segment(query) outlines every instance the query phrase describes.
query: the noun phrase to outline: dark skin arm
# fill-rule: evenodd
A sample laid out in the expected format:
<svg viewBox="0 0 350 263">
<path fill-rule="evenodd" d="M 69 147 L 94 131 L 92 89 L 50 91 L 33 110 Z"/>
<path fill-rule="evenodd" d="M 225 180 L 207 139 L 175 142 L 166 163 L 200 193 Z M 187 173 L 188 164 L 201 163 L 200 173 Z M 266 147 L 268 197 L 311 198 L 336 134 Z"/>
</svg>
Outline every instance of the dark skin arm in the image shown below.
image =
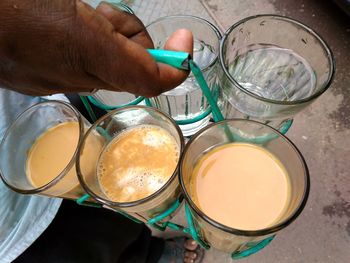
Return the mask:
<svg viewBox="0 0 350 263">
<path fill-rule="evenodd" d="M 147 53 L 146 48 L 153 48 L 153 44 L 142 22 L 135 16 L 119 10 L 106 3 L 101 4 L 96 10 L 79 0 L 0 0 L 0 84 L 6 88 L 30 95 L 48 95 L 56 93 L 81 92 L 89 92 L 95 89 L 104 89 L 116 91 L 125 91 L 139 95 L 151 97 L 173 88 L 180 84 L 187 76 L 188 72 L 175 69 L 167 65 L 158 63 Z M 169 39 L 165 47 L 172 50 L 185 51 L 191 53 L 193 48 L 193 38 L 191 32 L 184 30 L 178 30 Z"/>
</svg>

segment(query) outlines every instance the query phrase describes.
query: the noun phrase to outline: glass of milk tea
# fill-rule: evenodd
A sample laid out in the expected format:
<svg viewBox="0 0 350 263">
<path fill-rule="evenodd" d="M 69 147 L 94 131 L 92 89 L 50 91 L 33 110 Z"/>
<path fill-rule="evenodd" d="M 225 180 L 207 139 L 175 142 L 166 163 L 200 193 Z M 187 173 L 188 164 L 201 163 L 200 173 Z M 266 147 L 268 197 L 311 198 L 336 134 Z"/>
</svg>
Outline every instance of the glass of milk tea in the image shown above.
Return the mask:
<svg viewBox="0 0 350 263">
<path fill-rule="evenodd" d="M 195 62 L 201 69 L 211 91 L 213 96 L 218 97 L 218 85 L 217 70 L 219 50 L 219 44 L 221 37 L 219 30 L 212 24 L 204 19 L 192 16 L 168 16 L 159 19 L 147 26 L 147 30 L 152 39 L 156 49 L 162 49 L 172 33 L 179 29 L 185 28 L 191 30 L 194 36 L 194 43 L 193 58 Z M 208 124 L 210 117 L 210 107 L 197 82 L 191 73 L 188 78 L 179 86 L 171 90 L 151 99 L 151 105 L 167 113 L 179 124 L 184 136 L 190 136 Z"/>
<path fill-rule="evenodd" d="M 6 132 L 0 145 L 0 160 L 1 178 L 8 187 L 17 192 L 23 194 L 34 194 L 72 199 L 78 199 L 84 192 L 80 186 L 76 173 L 75 166 L 75 161 L 79 145 L 83 138 L 84 133 L 90 125 L 86 119 L 71 105 L 67 103 L 59 101 L 46 101 L 34 105 L 22 113 L 11 125 Z M 89 141 L 89 148 L 96 142 Z"/>
<path fill-rule="evenodd" d="M 228 29 L 223 38 L 220 49 L 220 63 L 224 75 L 220 83 L 222 90 L 220 97 L 220 105 L 226 118 L 243 118 L 257 120 L 280 130 L 298 112 L 314 101 L 330 87 L 334 73 L 334 60 L 330 49 L 324 40 L 315 32 L 304 24 L 289 18 L 275 15 L 258 15 L 243 19 Z"/>
<path fill-rule="evenodd" d="M 194 136 L 187 144 L 182 157 L 180 167 L 180 184 L 194 220 L 194 226 L 200 237 L 214 248 L 230 253 L 240 252 L 256 245 L 266 238 L 286 227 L 300 215 L 307 201 L 310 185 L 308 170 L 304 159 L 293 143 L 276 130 L 264 124 L 255 121 L 239 119 L 233 119 L 210 125 Z M 263 136 L 270 133 L 269 137 Z"/>
<path fill-rule="evenodd" d="M 144 106 L 130 106 L 125 108 L 113 110 L 97 121 L 87 132 L 79 150 L 77 160 L 77 170 L 79 179 L 83 188 L 91 197 L 109 208 L 127 213 L 140 220 L 146 222 L 151 218 L 165 211 L 177 201 L 181 193 L 177 175 L 180 155 L 184 146 L 184 140 L 179 126 L 169 117 L 157 109 Z M 103 142 L 94 148 L 88 147 L 88 141 L 98 141 Z M 88 161 L 92 164 L 89 166 L 83 165 Z"/>
</svg>

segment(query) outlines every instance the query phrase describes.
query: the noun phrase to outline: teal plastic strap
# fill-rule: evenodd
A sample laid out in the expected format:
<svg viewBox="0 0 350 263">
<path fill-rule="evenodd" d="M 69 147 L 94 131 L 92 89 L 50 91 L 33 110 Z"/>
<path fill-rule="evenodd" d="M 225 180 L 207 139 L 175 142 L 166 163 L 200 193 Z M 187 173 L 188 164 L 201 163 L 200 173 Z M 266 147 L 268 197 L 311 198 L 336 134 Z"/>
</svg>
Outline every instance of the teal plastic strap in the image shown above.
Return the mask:
<svg viewBox="0 0 350 263">
<path fill-rule="evenodd" d="M 202 240 L 197 232 L 196 228 L 195 228 L 191 212 L 186 202 L 185 207 L 185 211 L 187 222 L 189 227 L 189 231 L 193 239 L 203 248 L 207 250 L 210 248 L 209 244 Z"/>
<path fill-rule="evenodd" d="M 258 252 L 264 248 L 274 239 L 275 235 L 273 235 L 263 240 L 256 245 L 253 246 L 243 251 L 238 252 L 234 252 L 231 256 L 231 258 L 235 260 L 244 258 L 249 256 Z M 246 245 L 249 246 L 249 244 Z"/>
<path fill-rule="evenodd" d="M 151 101 L 150 103 L 150 99 L 149 98 L 145 98 L 145 102 L 146 106 L 151 107 L 153 107 Z"/>
<path fill-rule="evenodd" d="M 293 119 L 288 119 L 283 125 L 280 129 L 280 131 L 279 129 L 280 133 L 284 134 L 285 135 L 288 131 L 289 130 L 293 123 Z"/>
<path fill-rule="evenodd" d="M 107 105 L 101 102 L 92 96 L 89 96 L 87 97 L 90 102 L 97 107 L 103 110 L 105 110 L 107 111 L 122 108 L 129 106 L 136 105 L 140 103 L 144 100 L 144 97 L 139 97 L 129 103 L 121 105 L 113 106 Z"/>
<path fill-rule="evenodd" d="M 92 108 L 91 107 L 91 106 L 88 101 L 88 100 L 85 96 L 81 96 L 81 95 L 79 96 L 90 117 L 93 122 L 94 122 L 98 119 L 97 118 Z"/>
<path fill-rule="evenodd" d="M 162 63 L 167 64 L 176 68 L 185 70 L 189 70 L 189 66 L 188 62 L 190 58 L 190 54 L 186 52 L 173 51 L 169 50 L 152 49 L 148 49 L 148 51 L 157 62 L 161 62 Z"/>
<path fill-rule="evenodd" d="M 181 198 L 177 199 L 175 203 L 168 209 L 162 213 L 153 218 L 149 220 L 148 221 L 147 223 L 152 226 L 153 225 L 167 217 L 176 211 L 179 207 L 183 199 L 183 197 L 179 197 Z"/>
<path fill-rule="evenodd" d="M 189 62 L 191 70 L 198 83 L 201 88 L 203 93 L 208 101 L 210 105 L 212 110 L 213 116 L 215 122 L 222 121 L 224 120 L 224 118 L 217 104 L 217 103 L 211 94 L 210 88 L 209 88 L 205 79 L 199 67 L 195 64 L 193 60 L 190 60 Z"/>
<path fill-rule="evenodd" d="M 151 219 L 147 222 L 148 224 L 149 225 L 161 231 L 165 231 L 168 228 L 170 228 L 177 231 L 180 231 L 186 234 L 189 234 L 189 229 L 180 225 L 174 223 L 169 221 L 164 222 L 160 222 L 164 219 L 169 216 L 177 210 L 180 206 L 183 200 L 183 196 L 180 196 L 180 198 L 176 200 L 176 202 L 168 209 L 162 213 Z"/>
<path fill-rule="evenodd" d="M 87 202 L 87 201 L 90 197 L 90 195 L 86 194 L 84 195 L 78 199 L 76 201 L 77 204 L 80 205 L 92 207 L 100 208 L 103 206 L 100 204 Z"/>
</svg>

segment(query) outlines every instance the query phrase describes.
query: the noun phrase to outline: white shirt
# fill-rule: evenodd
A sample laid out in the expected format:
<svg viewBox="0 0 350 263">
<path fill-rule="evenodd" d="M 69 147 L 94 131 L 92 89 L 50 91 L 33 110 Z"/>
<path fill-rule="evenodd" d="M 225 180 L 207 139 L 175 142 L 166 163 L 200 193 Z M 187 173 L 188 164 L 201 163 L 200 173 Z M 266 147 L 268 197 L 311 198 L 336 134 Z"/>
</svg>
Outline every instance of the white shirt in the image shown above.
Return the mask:
<svg viewBox="0 0 350 263">
<path fill-rule="evenodd" d="M 12 261 L 22 253 L 41 235 L 51 222 L 55 216 L 61 203 L 61 199 L 35 196 L 28 196 L 17 194 L 6 187 L 0 179 L 0 263 L 7 263 Z M 40 101 L 40 97 L 33 97 L 24 95 L 11 91 L 0 88 L 0 140 L 1 140 L 7 127 L 13 122 L 18 115 L 30 106 Z"/>
</svg>

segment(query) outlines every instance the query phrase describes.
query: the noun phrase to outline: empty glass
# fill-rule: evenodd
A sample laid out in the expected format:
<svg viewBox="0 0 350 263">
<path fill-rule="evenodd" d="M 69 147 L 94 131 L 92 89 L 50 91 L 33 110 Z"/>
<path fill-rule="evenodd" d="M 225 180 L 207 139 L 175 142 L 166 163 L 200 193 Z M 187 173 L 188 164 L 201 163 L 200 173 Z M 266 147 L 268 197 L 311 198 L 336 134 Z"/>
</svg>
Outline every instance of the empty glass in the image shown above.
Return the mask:
<svg viewBox="0 0 350 263">
<path fill-rule="evenodd" d="M 262 240 L 268 237 L 287 226 L 297 218 L 302 211 L 306 203 L 308 197 L 310 185 L 308 170 L 305 162 L 302 156 L 296 147 L 284 136 L 276 130 L 264 124 L 254 121 L 248 120 L 234 119 L 213 124 L 205 128 L 195 135 L 187 144 L 182 157 L 180 165 L 180 184 L 186 200 L 190 208 L 194 223 L 195 228 L 201 238 L 214 248 L 230 253 L 243 251 L 258 244 Z M 240 143 L 248 143 L 256 145 L 265 149 L 274 155 L 284 166 L 289 177 L 291 186 L 290 200 L 287 208 L 281 218 L 270 227 L 254 231 L 235 229 L 224 225 L 212 219 L 194 203 L 191 197 L 191 192 L 190 184 L 193 174 L 194 167 L 203 155 L 216 147 L 235 142 Z M 266 140 L 261 140 L 265 134 L 271 134 Z M 259 137 L 259 141 L 254 139 Z"/>
<path fill-rule="evenodd" d="M 220 104 L 222 110 L 226 118 L 244 118 L 253 119 L 267 124 L 278 129 L 282 127 L 283 123 L 311 103 L 329 87 L 334 73 L 334 61 L 331 51 L 323 39 L 312 30 L 303 24 L 290 18 L 274 15 L 258 15 L 243 19 L 228 29 L 222 40 L 220 48 L 220 61 L 224 74 L 221 84 L 222 90 Z"/>
<path fill-rule="evenodd" d="M 179 197 L 181 193 L 177 175 L 178 171 L 178 165 L 169 180 L 157 191 L 151 195 L 140 200 L 129 202 L 114 202 L 107 197 L 100 185 L 97 172 L 98 164 L 101 154 L 110 142 L 122 132 L 128 129 L 142 125 L 152 125 L 160 127 L 164 129 L 172 135 L 179 147 L 180 153 L 182 152 L 184 145 L 183 137 L 179 128 L 173 120 L 158 110 L 154 108 L 142 106 L 132 106 L 115 110 L 110 112 L 97 121 L 88 131 L 85 136 L 78 153 L 77 160 L 77 172 L 81 185 L 90 196 L 107 207 L 128 213 L 134 217 L 145 222 L 157 215 L 165 211 L 174 204 Z M 90 140 L 99 141 L 94 148 L 86 148 L 86 142 Z M 90 159 L 90 166 L 84 166 L 84 164 L 88 155 Z"/>
<path fill-rule="evenodd" d="M 32 106 L 22 113 L 7 130 L 0 145 L 0 175 L 5 184 L 10 188 L 15 191 L 22 194 L 35 194 L 73 199 L 79 198 L 84 192 L 80 186 L 75 170 L 75 160 L 79 145 L 83 138 L 84 132 L 90 125 L 73 106 L 67 103 L 59 101 L 45 101 Z M 75 127 L 79 130 L 79 140 L 77 143 L 75 151 L 66 167 L 50 182 L 44 185 L 39 186 L 35 186 L 27 176 L 27 163 L 28 153 L 37 139 L 51 128 L 65 122 L 78 122 L 80 125 Z M 44 157 L 50 159 L 50 155 Z"/>
<path fill-rule="evenodd" d="M 208 84 L 212 92 L 213 96 L 218 96 L 217 77 L 217 63 L 219 51 L 219 43 L 221 35 L 218 29 L 212 24 L 204 19 L 192 16 L 169 16 L 158 19 L 146 27 L 154 43 L 156 49 L 162 49 L 172 33 L 179 29 L 185 28 L 191 30 L 194 36 L 194 49 L 193 58 L 196 63 L 201 69 Z M 210 107 L 192 73 L 189 76 L 181 85 L 150 100 L 153 106 L 167 113 L 179 124 L 182 131 L 185 136 L 192 135 L 200 129 L 207 125 L 209 121 Z"/>
</svg>

